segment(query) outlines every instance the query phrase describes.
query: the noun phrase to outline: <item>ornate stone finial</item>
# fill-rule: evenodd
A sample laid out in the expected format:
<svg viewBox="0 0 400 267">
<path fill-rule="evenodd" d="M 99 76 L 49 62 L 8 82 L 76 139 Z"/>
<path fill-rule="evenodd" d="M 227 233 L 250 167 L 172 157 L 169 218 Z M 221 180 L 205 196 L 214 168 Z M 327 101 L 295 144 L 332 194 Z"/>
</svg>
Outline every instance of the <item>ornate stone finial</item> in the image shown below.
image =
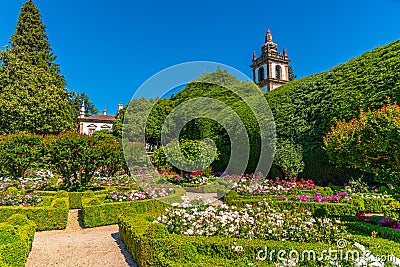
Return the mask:
<svg viewBox="0 0 400 267">
<path fill-rule="evenodd" d="M 287 58 L 287 51 L 285 46 L 283 49 L 283 56 Z"/>
<path fill-rule="evenodd" d="M 256 61 L 257 57 L 255 50 L 253 53 L 253 61 Z"/>
<path fill-rule="evenodd" d="M 122 110 L 123 109 L 123 105 L 121 101 L 118 105 L 118 112 Z"/>
<path fill-rule="evenodd" d="M 105 109 L 104 107 L 103 114 L 103 115 L 107 115 L 106 107 Z"/>
<path fill-rule="evenodd" d="M 266 43 L 271 42 L 273 42 L 272 35 L 270 30 L 269 27 L 268 27 L 266 35 Z"/>
<path fill-rule="evenodd" d="M 80 113 L 79 118 L 84 118 L 86 114 L 85 103 L 83 100 L 80 110 Z"/>
</svg>

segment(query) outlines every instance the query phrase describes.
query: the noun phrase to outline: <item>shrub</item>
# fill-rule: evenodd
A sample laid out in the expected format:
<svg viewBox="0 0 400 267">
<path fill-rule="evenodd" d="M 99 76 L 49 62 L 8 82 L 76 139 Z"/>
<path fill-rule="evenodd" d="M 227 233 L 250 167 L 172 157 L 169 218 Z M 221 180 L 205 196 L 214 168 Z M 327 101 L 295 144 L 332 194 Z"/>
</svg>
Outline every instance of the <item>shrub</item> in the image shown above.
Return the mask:
<svg viewBox="0 0 400 267">
<path fill-rule="evenodd" d="M 160 169 L 174 169 L 182 173 L 182 172 L 188 174 L 195 170 L 202 170 L 209 166 L 212 162 L 214 160 L 218 159 L 218 153 L 215 147 L 206 142 L 202 141 L 190 140 L 184 140 L 179 142 L 176 140 L 172 140 L 167 146 L 158 148 L 154 152 L 153 161 L 156 166 Z M 167 154 L 171 158 L 172 162 L 167 158 Z"/>
<path fill-rule="evenodd" d="M 66 187 L 74 190 L 78 190 L 88 185 L 93 177 L 95 172 L 99 171 L 103 173 L 113 175 L 120 171 L 124 170 L 125 163 L 123 157 L 122 146 L 118 143 L 110 140 L 100 135 L 92 137 L 75 133 L 67 133 L 57 136 L 48 136 L 45 140 L 45 144 L 47 155 L 47 161 L 54 172 L 60 174 L 64 180 Z"/>
<path fill-rule="evenodd" d="M 3 136 L 0 137 L 0 170 L 3 169 L 9 175 L 15 178 L 24 177 L 26 171 L 34 165 L 38 163 L 42 157 L 43 153 L 42 146 L 42 137 L 38 135 L 25 133 L 18 133 L 20 134 L 15 134 Z"/>
<path fill-rule="evenodd" d="M 377 182 L 388 184 L 395 188 L 399 188 L 400 184 L 400 150 L 395 148 L 400 147 L 400 107 L 396 104 L 390 104 L 390 103 L 377 110 L 373 111 L 369 110 L 366 112 L 362 111 L 358 119 L 353 119 L 348 122 L 344 121 L 339 121 L 324 138 L 324 146 L 331 162 L 335 164 L 339 167 L 345 167 L 357 169 L 365 172 L 374 174 Z"/>
<path fill-rule="evenodd" d="M 68 219 L 69 206 L 68 205 L 68 197 L 57 197 L 58 192 L 56 195 L 51 197 L 49 196 L 45 196 L 41 197 L 42 199 L 43 205 L 39 205 L 36 207 L 3 206 L 0 207 L 0 221 L 4 220 L 11 216 L 15 214 L 21 214 L 26 216 L 30 220 L 34 222 L 37 226 L 37 230 L 46 230 L 65 229 Z M 62 191 L 59 193 L 63 193 Z"/>
<path fill-rule="evenodd" d="M 298 144 L 295 144 L 292 142 L 284 140 L 281 140 L 277 142 L 275 153 L 274 163 L 273 161 L 274 167 L 278 167 L 283 174 L 284 174 L 284 178 L 291 179 L 296 178 L 303 170 L 305 165 L 304 165 L 302 153 L 303 153 L 302 147 Z"/>
<path fill-rule="evenodd" d="M 28 256 L 31 249 L 35 231 L 35 224 L 28 220 L 26 216 L 19 214 L 15 214 L 10 217 L 4 222 L 0 224 L 0 266 L 20 267 L 24 266 Z"/>
<path fill-rule="evenodd" d="M 283 250 L 287 252 L 294 250 L 299 251 L 313 250 L 320 253 L 324 250 L 328 251 L 334 247 L 332 244 L 322 242 L 312 243 L 266 240 L 218 237 L 186 236 L 173 234 L 169 234 L 167 229 L 164 225 L 151 223 L 155 219 L 155 215 L 149 214 L 143 214 L 132 217 L 120 217 L 119 225 L 119 229 L 122 239 L 138 264 L 143 267 L 156 266 L 172 266 L 176 267 L 191 266 L 271 266 L 278 261 L 276 252 L 271 260 L 268 256 L 265 260 L 257 260 L 256 258 L 260 250 L 264 252 L 267 246 L 269 252 Z M 374 239 L 376 246 L 371 245 L 372 238 L 359 235 L 351 235 L 349 241 L 362 243 L 376 255 L 387 255 L 392 254 L 399 257 L 400 253 L 400 249 L 397 243 L 379 238 Z M 300 261 L 298 266 L 327 266 L 323 263 L 317 260 L 308 260 L 305 257 L 305 261 Z M 346 262 L 340 262 L 341 266 L 354 266 L 354 263 Z"/>
<path fill-rule="evenodd" d="M 168 205 L 167 203 L 173 203 L 178 202 L 182 199 L 180 197 L 186 193 L 182 188 L 176 188 L 175 193 L 161 199 L 148 199 L 137 201 L 113 202 L 105 203 L 106 195 L 95 195 L 93 194 L 84 196 L 82 200 L 82 216 L 85 227 L 94 227 L 119 223 L 118 222 L 119 216 L 125 216 L 150 212 L 158 213 L 163 211 Z"/>
</svg>

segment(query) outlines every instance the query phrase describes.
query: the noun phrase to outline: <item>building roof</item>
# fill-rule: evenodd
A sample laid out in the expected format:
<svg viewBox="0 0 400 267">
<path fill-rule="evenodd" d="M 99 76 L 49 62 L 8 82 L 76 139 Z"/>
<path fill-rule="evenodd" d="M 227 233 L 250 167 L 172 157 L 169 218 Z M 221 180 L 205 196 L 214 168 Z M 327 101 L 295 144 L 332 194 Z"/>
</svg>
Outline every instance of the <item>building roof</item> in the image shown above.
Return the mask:
<svg viewBox="0 0 400 267">
<path fill-rule="evenodd" d="M 114 115 L 110 115 L 96 114 L 98 115 L 88 116 L 90 117 L 78 118 L 77 121 L 80 122 L 105 122 L 112 123 L 115 119 L 116 121 L 116 116 Z"/>
</svg>

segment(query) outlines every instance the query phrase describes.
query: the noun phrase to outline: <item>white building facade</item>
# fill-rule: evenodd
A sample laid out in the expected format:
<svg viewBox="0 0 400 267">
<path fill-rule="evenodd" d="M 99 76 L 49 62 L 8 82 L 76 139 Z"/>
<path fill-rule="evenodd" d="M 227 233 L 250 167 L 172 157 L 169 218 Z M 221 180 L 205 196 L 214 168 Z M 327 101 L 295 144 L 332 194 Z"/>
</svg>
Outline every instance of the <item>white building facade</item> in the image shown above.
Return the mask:
<svg viewBox="0 0 400 267">
<path fill-rule="evenodd" d="M 83 102 L 80 111 L 80 115 L 77 119 L 77 129 L 78 133 L 87 135 L 91 135 L 95 132 L 97 131 L 104 130 L 112 131 L 113 122 L 116 120 L 116 115 L 107 115 L 106 107 L 105 109 L 104 107 L 103 114 L 98 114 L 91 116 L 85 117 L 86 112 L 84 103 Z M 120 111 L 123 107 L 121 102 L 118 106 L 118 111 Z"/>
</svg>

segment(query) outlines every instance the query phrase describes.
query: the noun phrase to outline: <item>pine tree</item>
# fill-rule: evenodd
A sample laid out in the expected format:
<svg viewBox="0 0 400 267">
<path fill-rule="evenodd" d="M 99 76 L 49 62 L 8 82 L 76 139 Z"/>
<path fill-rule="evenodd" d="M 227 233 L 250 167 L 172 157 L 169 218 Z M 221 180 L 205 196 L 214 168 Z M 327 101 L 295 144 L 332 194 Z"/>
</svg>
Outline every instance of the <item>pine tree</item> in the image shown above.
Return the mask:
<svg viewBox="0 0 400 267">
<path fill-rule="evenodd" d="M 24 131 L 34 133 L 45 134 L 60 133 L 74 128 L 74 112 L 68 101 L 68 93 L 65 87 L 66 83 L 64 78 L 60 73 L 59 65 L 54 63 L 55 57 L 48 41 L 48 37 L 45 31 L 46 27 L 42 21 L 40 12 L 32 0 L 28 0 L 21 8 L 15 32 L 12 36 L 10 42 L 10 48 L 0 52 L 0 59 L 2 63 L 0 73 L 0 134 L 6 134 Z"/>
</svg>

